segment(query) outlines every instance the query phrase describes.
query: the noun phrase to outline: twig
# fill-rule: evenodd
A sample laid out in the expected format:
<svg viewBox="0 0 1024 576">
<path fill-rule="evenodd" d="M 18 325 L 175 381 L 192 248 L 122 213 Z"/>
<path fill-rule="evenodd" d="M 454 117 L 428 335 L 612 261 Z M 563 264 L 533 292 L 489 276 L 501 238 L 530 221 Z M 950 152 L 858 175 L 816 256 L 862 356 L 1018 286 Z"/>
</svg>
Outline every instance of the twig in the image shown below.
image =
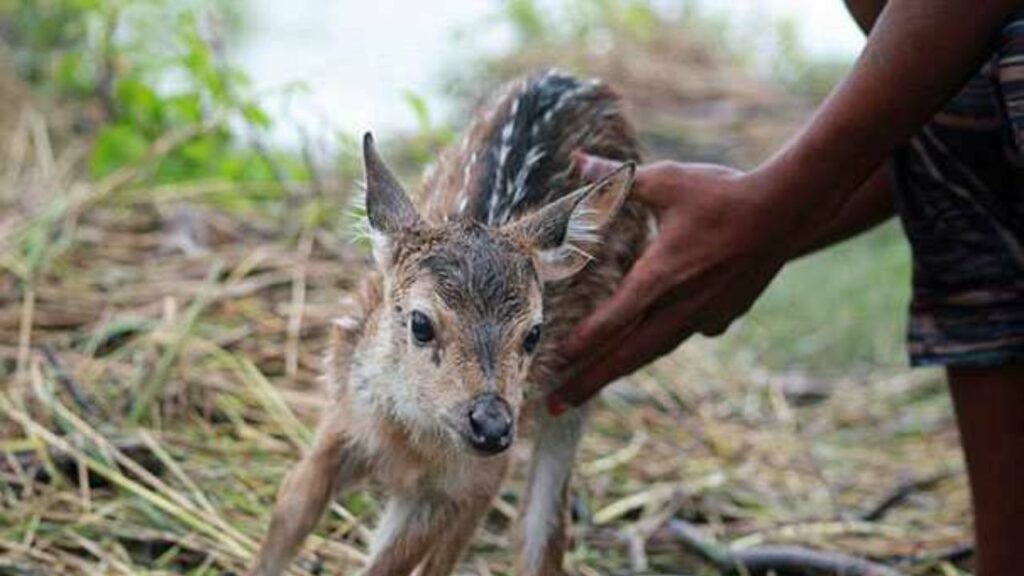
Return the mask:
<svg viewBox="0 0 1024 576">
<path fill-rule="evenodd" d="M 297 130 L 299 134 L 301 142 L 301 146 L 300 150 L 303 161 L 309 174 L 310 180 L 311 190 L 315 198 L 325 198 L 325 189 L 318 165 L 314 158 L 313 147 L 309 133 L 307 129 L 301 125 L 297 125 Z"/>
<path fill-rule="evenodd" d="M 225 120 L 225 113 L 215 113 L 206 121 L 167 132 L 155 141 L 141 160 L 134 164 L 120 168 L 93 186 L 84 185 L 73 189 L 62 206 L 62 216 L 70 221 L 74 221 L 90 205 L 99 201 L 114 192 L 134 182 L 155 162 L 177 148 L 222 124 Z M 27 231 L 36 223 L 36 219 L 26 219 L 0 232 L 0 255 L 5 255 L 14 247 L 19 246 Z"/>
<path fill-rule="evenodd" d="M 954 471 L 944 470 L 926 477 L 911 480 L 900 483 L 883 499 L 871 508 L 859 515 L 860 519 L 864 521 L 879 521 L 893 508 L 897 507 L 909 497 L 915 493 L 929 490 L 954 475 Z"/>
<path fill-rule="evenodd" d="M 120 12 L 115 8 L 111 8 L 105 18 L 101 49 L 101 69 L 96 91 L 104 114 L 104 120 L 109 122 L 116 118 L 117 110 L 113 88 L 116 77 L 116 61 L 114 41 L 120 21 Z"/>
<path fill-rule="evenodd" d="M 913 556 L 906 558 L 901 558 L 901 562 L 912 563 L 922 565 L 933 565 L 945 563 L 960 563 L 968 560 L 975 555 L 975 546 L 972 544 L 962 544 L 940 552 L 928 554 L 921 556 Z"/>
<path fill-rule="evenodd" d="M 36 449 L 27 449 L 4 452 L 8 459 L 0 460 L 0 472 L 7 473 L 22 470 L 23 481 L 52 481 L 50 474 Z M 162 474 L 163 466 L 147 447 L 137 440 L 123 439 L 109 439 L 110 444 L 118 451 L 137 463 L 152 474 L 157 475 Z M 47 454 L 56 471 L 70 479 L 77 473 L 78 460 L 59 451 L 54 450 Z M 95 488 L 107 486 L 106 480 L 100 477 L 89 475 L 89 488 Z"/>
<path fill-rule="evenodd" d="M 33 113 L 30 107 L 25 104 L 18 115 L 22 119 L 8 140 L 5 155 L 6 166 L 3 181 L 9 187 L 0 198 L 6 200 L 5 196 L 11 194 L 11 200 L 16 200 L 17 196 L 13 196 L 18 188 L 13 184 L 19 179 L 26 164 L 25 160 L 28 152 L 28 142 L 30 138 L 29 123 Z"/>
<path fill-rule="evenodd" d="M 291 304 L 287 324 L 286 349 L 286 375 L 290 378 L 294 378 L 298 371 L 299 351 L 299 342 L 306 302 L 307 284 L 307 271 L 308 263 L 312 249 L 314 236 L 311 230 L 307 228 L 303 232 L 299 240 L 298 253 L 299 260 L 294 268 L 291 295 Z"/>
<path fill-rule="evenodd" d="M 871 535 L 897 539 L 905 536 L 907 532 L 906 528 L 856 520 L 851 521 L 820 521 L 783 525 L 757 532 L 750 533 L 731 542 L 730 546 L 734 549 L 750 549 L 763 545 L 768 539 L 779 540 L 797 540 L 812 537 L 837 536 L 850 534 L 865 535 Z"/>
<path fill-rule="evenodd" d="M 83 456 L 89 467 L 96 473 L 103 476 L 113 484 L 146 501 L 155 507 L 174 517 L 187 527 L 202 533 L 229 553 L 238 558 L 247 558 L 252 551 L 224 532 L 221 528 L 210 525 L 204 519 L 161 494 L 148 489 L 143 485 L 122 474 L 112 467 L 86 456 L 63 438 L 55 434 L 34 420 L 27 414 L 17 409 L 4 395 L 0 394 L 0 411 L 12 420 L 42 439 L 53 448 L 74 457 Z"/>
<path fill-rule="evenodd" d="M 270 170 L 275 180 L 287 193 L 286 203 L 288 203 L 289 207 L 294 207 L 292 203 L 299 197 L 300 192 L 288 174 L 287 170 L 275 159 L 261 138 L 253 133 L 250 139 L 251 145 L 258 155 L 265 163 Z M 285 213 L 288 217 L 295 213 L 288 209 Z"/>
<path fill-rule="evenodd" d="M 35 307 L 36 293 L 31 281 L 25 285 L 25 291 L 22 304 L 20 310 L 17 363 L 16 364 L 16 373 L 19 379 L 24 379 L 27 373 L 32 334 L 33 319 Z"/>
<path fill-rule="evenodd" d="M 743 568 L 730 570 L 731 573 L 748 573 L 752 576 L 763 574 L 774 574 L 778 576 L 809 576 L 818 574 L 825 576 L 898 576 L 900 572 L 882 565 L 858 558 L 842 554 L 818 551 L 797 547 L 766 547 L 738 552 L 733 556 L 735 565 Z"/>
<path fill-rule="evenodd" d="M 164 384 L 170 371 L 182 350 L 198 318 L 210 302 L 214 291 L 213 286 L 220 273 L 222 267 L 220 263 L 215 263 L 211 268 L 204 285 L 205 289 L 196 298 L 191 305 L 172 342 L 161 356 L 153 372 L 142 386 L 134 386 L 140 390 L 129 416 L 129 421 L 136 424 L 146 412 Z"/>
<path fill-rule="evenodd" d="M 29 117 L 33 138 L 35 157 L 38 164 L 39 172 L 37 176 L 43 185 L 51 185 L 53 181 L 53 177 L 55 165 L 54 153 L 50 138 L 49 129 L 46 120 L 41 114 L 33 112 Z"/>
<path fill-rule="evenodd" d="M 99 417 L 100 413 L 96 406 L 89 398 L 78 383 L 70 376 L 64 367 L 55 349 L 50 344 L 41 344 L 39 348 L 43 354 L 44 358 L 53 371 L 57 381 L 61 386 L 71 397 L 75 404 L 89 416 L 95 418 Z"/>
<path fill-rule="evenodd" d="M 798 547 L 767 546 L 742 550 L 732 550 L 704 536 L 698 528 L 682 520 L 674 519 L 666 523 L 665 528 L 674 539 L 691 551 L 726 574 L 740 574 L 753 576 L 773 574 L 780 576 L 835 576 L 901 576 L 900 572 L 876 563 L 842 554 L 812 550 Z"/>
</svg>

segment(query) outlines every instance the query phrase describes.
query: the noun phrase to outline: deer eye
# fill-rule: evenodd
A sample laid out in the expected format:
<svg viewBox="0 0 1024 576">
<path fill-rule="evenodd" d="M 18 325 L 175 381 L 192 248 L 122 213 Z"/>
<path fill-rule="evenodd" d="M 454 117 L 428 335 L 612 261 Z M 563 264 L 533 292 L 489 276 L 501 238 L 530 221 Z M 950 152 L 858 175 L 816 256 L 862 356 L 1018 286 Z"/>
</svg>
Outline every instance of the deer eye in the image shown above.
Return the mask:
<svg viewBox="0 0 1024 576">
<path fill-rule="evenodd" d="M 419 311 L 413 311 L 411 315 L 410 326 L 410 330 L 412 334 L 414 342 L 418 345 L 422 346 L 427 344 L 433 340 L 435 336 L 432 322 L 426 315 Z"/>
<path fill-rule="evenodd" d="M 523 344 L 523 348 L 526 353 L 530 354 L 534 352 L 539 342 L 541 334 L 541 325 L 537 324 L 530 329 L 525 338 Z"/>
</svg>

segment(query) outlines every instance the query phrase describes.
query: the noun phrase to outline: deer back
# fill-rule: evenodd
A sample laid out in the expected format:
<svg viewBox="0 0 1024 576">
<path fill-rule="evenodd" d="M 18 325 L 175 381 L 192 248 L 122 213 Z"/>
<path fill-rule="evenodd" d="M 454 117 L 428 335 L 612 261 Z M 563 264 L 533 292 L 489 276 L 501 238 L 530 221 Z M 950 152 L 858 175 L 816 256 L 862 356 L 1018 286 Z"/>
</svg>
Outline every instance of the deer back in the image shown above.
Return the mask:
<svg viewBox="0 0 1024 576">
<path fill-rule="evenodd" d="M 623 113 L 620 99 L 607 85 L 595 80 L 583 80 L 555 70 L 511 83 L 476 113 L 461 142 L 441 154 L 438 163 L 425 175 L 417 200 L 421 214 L 432 223 L 469 218 L 494 227 L 508 224 L 568 194 L 583 183 L 574 169 L 570 155 L 576 150 L 623 161 L 641 160 L 636 135 Z M 587 268 L 568 280 L 547 285 L 544 291 L 545 341 L 530 376 L 533 383 L 547 389 L 554 385 L 552 372 L 558 363 L 556 345 L 600 300 L 609 296 L 644 248 L 651 228 L 648 210 L 628 199 Z"/>
</svg>

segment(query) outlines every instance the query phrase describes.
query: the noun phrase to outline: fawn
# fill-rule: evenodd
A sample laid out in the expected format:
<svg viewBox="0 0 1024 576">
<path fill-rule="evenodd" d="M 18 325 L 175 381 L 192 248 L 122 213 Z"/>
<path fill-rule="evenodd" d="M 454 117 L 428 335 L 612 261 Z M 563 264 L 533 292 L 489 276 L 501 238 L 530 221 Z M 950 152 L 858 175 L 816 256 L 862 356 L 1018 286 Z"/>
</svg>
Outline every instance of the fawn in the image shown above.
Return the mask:
<svg viewBox="0 0 1024 576">
<path fill-rule="evenodd" d="M 519 517 L 517 575 L 562 574 L 562 558 L 568 542 L 568 487 L 572 464 L 584 421 L 584 409 L 575 409 L 555 418 L 544 407 L 543 396 L 557 385 L 559 341 L 602 299 L 608 297 L 646 244 L 652 226 L 648 211 L 627 197 L 638 155 L 636 139 L 614 93 L 605 85 L 553 71 L 510 84 L 488 108 L 476 115 L 460 147 L 446 151 L 425 178 L 415 206 L 376 152 L 369 133 L 364 140 L 366 211 L 377 270 L 363 285 L 360 312 L 335 322 L 325 373 L 329 393 L 313 445 L 280 487 L 271 525 L 251 574 L 265 576 L 281 574 L 336 492 L 365 479 L 374 482 L 390 497 L 371 545 L 371 558 L 363 574 L 450 574 L 505 477 L 517 428 L 531 424 L 535 441 L 528 488 Z M 571 153 L 577 149 L 630 162 L 602 181 L 584 186 L 572 166 Z"/>
</svg>

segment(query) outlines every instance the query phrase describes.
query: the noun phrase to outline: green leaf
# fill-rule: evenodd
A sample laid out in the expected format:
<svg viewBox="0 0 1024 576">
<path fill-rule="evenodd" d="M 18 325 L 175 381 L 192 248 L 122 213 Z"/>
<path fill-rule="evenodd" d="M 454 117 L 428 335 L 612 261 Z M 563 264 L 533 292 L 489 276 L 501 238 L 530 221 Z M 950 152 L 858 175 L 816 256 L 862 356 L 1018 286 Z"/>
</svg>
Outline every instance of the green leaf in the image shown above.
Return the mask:
<svg viewBox="0 0 1024 576">
<path fill-rule="evenodd" d="M 541 41 L 548 36 L 548 29 L 546 20 L 534 0 L 509 0 L 505 5 L 506 14 L 521 42 L 525 43 Z"/>
<path fill-rule="evenodd" d="M 126 78 L 117 82 L 115 94 L 119 117 L 122 122 L 130 122 L 137 129 L 151 136 L 155 136 L 163 131 L 162 112 L 163 105 L 155 90 L 136 78 Z"/>
<path fill-rule="evenodd" d="M 420 95 L 410 90 L 403 90 L 403 98 L 412 110 L 416 118 L 419 128 L 421 132 L 429 132 L 431 125 L 428 105 L 425 99 Z"/>
<path fill-rule="evenodd" d="M 70 95 L 83 96 L 95 93 L 95 83 L 91 73 L 91 69 L 83 54 L 77 51 L 72 51 L 60 55 L 57 60 L 54 72 L 54 81 L 57 89 Z"/>
<path fill-rule="evenodd" d="M 326 226 L 337 214 L 337 208 L 330 202 L 320 199 L 307 203 L 302 209 L 301 221 L 304 228 L 316 228 Z"/>
<path fill-rule="evenodd" d="M 163 100 L 163 112 L 167 125 L 176 126 L 196 124 L 202 121 L 203 110 L 201 98 L 197 93 L 188 93 L 169 97 Z"/>
<path fill-rule="evenodd" d="M 149 147 L 149 143 L 145 136 L 133 126 L 122 124 L 116 124 L 105 127 L 98 136 L 91 158 L 91 170 L 94 178 L 101 178 L 124 166 L 138 162 L 144 157 Z"/>
<path fill-rule="evenodd" d="M 268 129 L 272 126 L 272 121 L 269 115 L 259 106 L 253 102 L 249 102 L 242 105 L 240 111 L 247 122 L 256 127 L 264 129 Z"/>
</svg>

